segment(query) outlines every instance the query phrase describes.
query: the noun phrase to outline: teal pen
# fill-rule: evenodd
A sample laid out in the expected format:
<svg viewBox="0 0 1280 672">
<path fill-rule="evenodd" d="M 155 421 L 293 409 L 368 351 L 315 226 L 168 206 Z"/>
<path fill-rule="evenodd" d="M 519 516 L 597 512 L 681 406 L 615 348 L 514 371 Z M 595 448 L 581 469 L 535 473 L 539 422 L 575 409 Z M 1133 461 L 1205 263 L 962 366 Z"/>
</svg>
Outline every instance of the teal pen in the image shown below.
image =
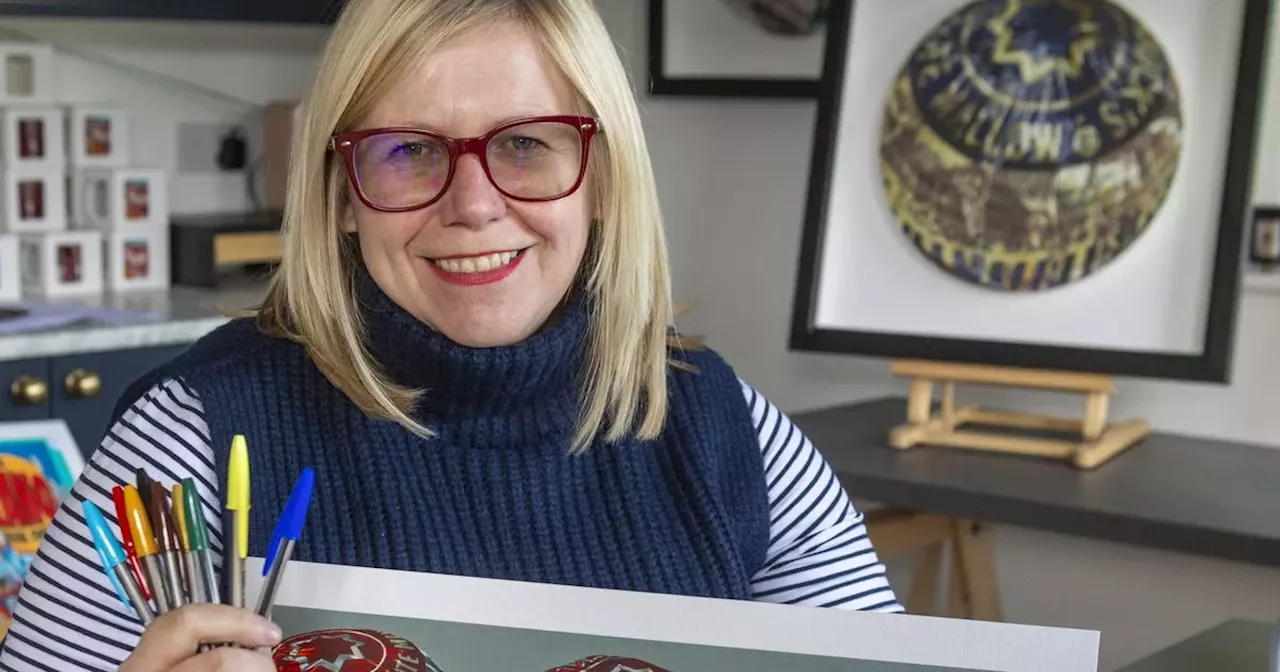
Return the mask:
<svg viewBox="0 0 1280 672">
<path fill-rule="evenodd" d="M 91 501 L 85 500 L 81 504 L 92 541 L 104 568 L 120 599 L 126 606 L 130 606 L 145 626 L 149 625 L 154 621 L 154 616 L 132 574 L 124 552 L 100 511 Z"/>
</svg>

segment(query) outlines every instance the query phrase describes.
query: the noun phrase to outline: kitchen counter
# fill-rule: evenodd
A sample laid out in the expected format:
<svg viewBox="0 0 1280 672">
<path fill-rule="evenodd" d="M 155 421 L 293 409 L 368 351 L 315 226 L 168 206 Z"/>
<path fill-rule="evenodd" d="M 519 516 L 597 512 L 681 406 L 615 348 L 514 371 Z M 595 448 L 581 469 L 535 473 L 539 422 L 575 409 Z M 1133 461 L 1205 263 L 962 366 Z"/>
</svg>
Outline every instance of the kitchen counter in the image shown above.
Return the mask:
<svg viewBox="0 0 1280 672">
<path fill-rule="evenodd" d="M 217 289 L 176 286 L 162 290 L 141 290 L 76 298 L 59 299 L 50 303 L 65 303 L 149 312 L 155 318 L 121 325 L 93 322 L 20 334 L 0 334 L 0 361 L 8 361 L 191 343 L 227 321 L 237 312 L 255 306 L 266 290 L 265 281 L 237 280 Z"/>
</svg>

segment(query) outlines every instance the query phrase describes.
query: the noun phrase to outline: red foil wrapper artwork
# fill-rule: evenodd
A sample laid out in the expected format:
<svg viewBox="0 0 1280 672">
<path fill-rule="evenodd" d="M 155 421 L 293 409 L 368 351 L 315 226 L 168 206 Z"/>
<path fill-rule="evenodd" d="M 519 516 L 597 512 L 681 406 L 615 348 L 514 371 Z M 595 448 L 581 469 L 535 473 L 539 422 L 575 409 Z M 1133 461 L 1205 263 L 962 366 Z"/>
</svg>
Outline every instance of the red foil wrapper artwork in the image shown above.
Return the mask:
<svg viewBox="0 0 1280 672">
<path fill-rule="evenodd" d="M 273 658 L 277 672 L 445 672 L 437 664 L 414 644 L 403 637 L 379 631 L 366 629 L 330 629 L 299 634 L 285 639 L 273 648 Z M 604 655 L 592 655 L 567 664 L 556 667 L 545 672 L 671 672 L 665 669 L 639 659 Z"/>
<path fill-rule="evenodd" d="M 665 669 L 639 659 L 600 655 L 594 655 L 563 666 L 554 668 L 546 672 L 670 672 Z"/>
<path fill-rule="evenodd" d="M 444 672 L 412 642 L 396 635 L 368 629 L 333 629 L 304 633 L 287 638 L 273 648 L 273 659 L 278 672 Z"/>
</svg>

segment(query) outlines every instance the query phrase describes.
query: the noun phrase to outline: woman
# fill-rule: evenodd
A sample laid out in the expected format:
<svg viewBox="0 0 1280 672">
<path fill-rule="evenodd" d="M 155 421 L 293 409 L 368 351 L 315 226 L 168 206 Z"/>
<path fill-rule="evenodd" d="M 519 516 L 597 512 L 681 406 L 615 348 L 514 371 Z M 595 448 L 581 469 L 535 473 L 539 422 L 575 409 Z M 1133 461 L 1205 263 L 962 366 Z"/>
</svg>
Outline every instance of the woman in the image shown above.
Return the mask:
<svg viewBox="0 0 1280 672">
<path fill-rule="evenodd" d="M 68 503 L 61 508 L 31 572 L 0 666 L 6 669 L 99 669 L 120 663 L 126 672 L 221 669 L 270 670 L 262 655 L 229 647 L 193 656 L 200 640 L 270 645 L 271 627 L 241 610 L 200 605 L 161 619 L 144 634 L 118 603 L 87 539 L 77 500 L 89 499 L 110 512 L 109 489 L 142 466 L 163 483 L 194 474 L 213 529 L 232 435 L 245 434 L 251 450 L 252 492 L 250 555 L 263 556 L 272 525 L 300 468 L 315 467 L 317 493 L 295 558 L 312 561 L 738 599 L 885 611 L 901 611 L 857 513 L 824 461 L 792 425 L 712 352 L 673 342 L 667 261 L 656 196 L 637 109 L 622 65 L 590 0 L 364 0 L 350 4 L 334 31 L 295 129 L 288 192 L 284 261 L 256 318 L 233 321 L 135 384 Z"/>
</svg>

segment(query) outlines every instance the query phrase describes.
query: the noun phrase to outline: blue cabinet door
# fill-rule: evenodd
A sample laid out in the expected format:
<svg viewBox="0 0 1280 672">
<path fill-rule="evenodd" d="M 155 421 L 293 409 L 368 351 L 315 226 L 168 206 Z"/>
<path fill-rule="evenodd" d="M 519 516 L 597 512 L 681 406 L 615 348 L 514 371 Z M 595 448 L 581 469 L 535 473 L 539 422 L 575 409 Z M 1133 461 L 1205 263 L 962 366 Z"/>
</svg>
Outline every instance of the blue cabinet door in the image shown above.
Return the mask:
<svg viewBox="0 0 1280 672">
<path fill-rule="evenodd" d="M 126 387 L 143 374 L 184 350 L 184 345 L 144 348 L 63 356 L 52 359 L 50 366 L 52 417 L 64 419 L 86 460 L 99 445 L 116 404 Z"/>
<path fill-rule="evenodd" d="M 50 415 L 52 388 L 50 383 L 49 360 L 42 358 L 33 360 L 0 361 L 0 383 L 3 387 L 0 391 L 0 422 L 49 419 Z"/>
</svg>

